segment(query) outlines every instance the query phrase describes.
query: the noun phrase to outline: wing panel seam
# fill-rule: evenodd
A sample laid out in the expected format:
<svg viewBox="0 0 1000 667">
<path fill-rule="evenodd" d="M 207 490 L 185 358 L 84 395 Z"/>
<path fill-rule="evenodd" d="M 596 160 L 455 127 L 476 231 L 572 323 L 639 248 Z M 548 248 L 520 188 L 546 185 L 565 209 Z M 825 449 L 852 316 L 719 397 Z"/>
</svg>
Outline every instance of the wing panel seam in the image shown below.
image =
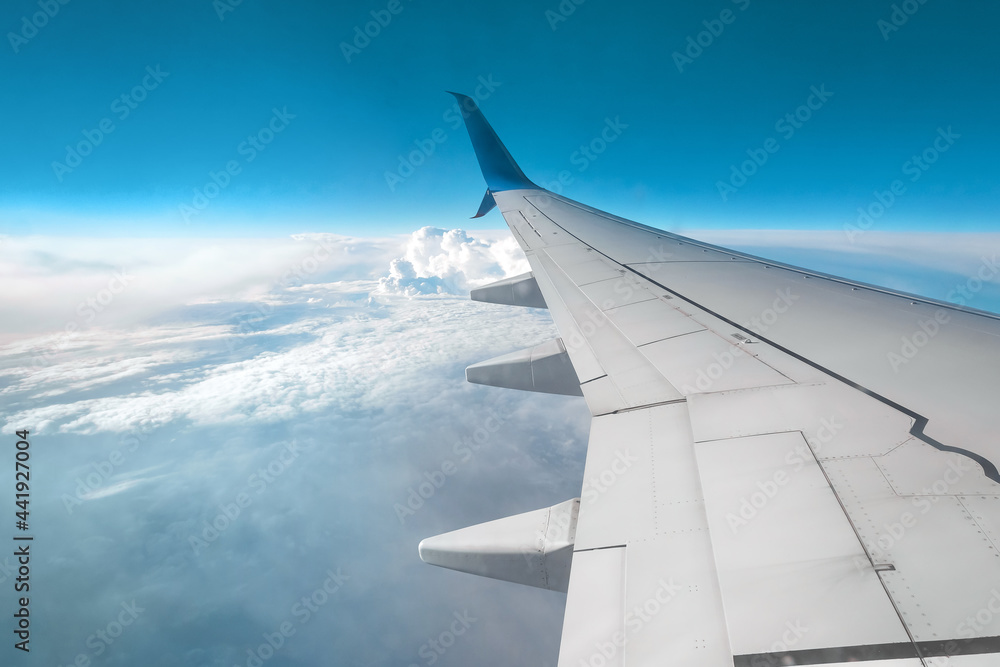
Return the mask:
<svg viewBox="0 0 1000 667">
<path fill-rule="evenodd" d="M 927 418 L 906 407 L 835 372 L 761 335 L 756 333 L 664 285 L 626 265 L 622 265 L 605 253 L 591 246 L 540 211 L 551 222 L 584 245 L 592 249 L 614 263 L 624 267 L 636 275 L 739 330 L 760 340 L 804 363 L 908 416 L 915 421 L 909 432 L 914 437 L 939 450 L 962 454 L 975 461 L 982 467 L 985 475 L 995 482 L 1000 483 L 1000 472 L 995 464 L 985 457 L 969 450 L 944 444 L 923 432 L 928 422 Z M 815 274 L 819 277 L 831 280 L 836 279 L 823 275 Z M 529 205 L 538 210 L 525 196 L 525 200 Z M 884 292 L 896 296 L 900 295 L 890 292 Z M 1000 319 L 1000 316 L 993 315 L 994 319 Z M 933 302 L 924 302 L 939 305 Z"/>
</svg>

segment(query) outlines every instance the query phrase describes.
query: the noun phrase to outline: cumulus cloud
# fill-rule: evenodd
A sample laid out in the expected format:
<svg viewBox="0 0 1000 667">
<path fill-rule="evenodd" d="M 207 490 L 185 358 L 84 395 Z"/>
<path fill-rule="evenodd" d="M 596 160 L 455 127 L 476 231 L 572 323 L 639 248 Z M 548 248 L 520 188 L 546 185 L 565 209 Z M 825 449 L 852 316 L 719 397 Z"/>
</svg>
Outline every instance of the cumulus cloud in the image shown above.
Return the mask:
<svg viewBox="0 0 1000 667">
<path fill-rule="evenodd" d="M 202 270 L 204 291 L 193 289 L 197 274 L 177 282 L 179 292 L 139 313 L 117 299 L 96 322 L 69 335 L 62 331 L 14 334 L 0 349 L 1 418 L 7 429 L 30 428 L 47 489 L 33 498 L 33 509 L 48 517 L 37 533 L 46 542 L 47 584 L 61 595 L 33 598 L 35 619 L 62 630 L 38 647 L 38 659 L 55 665 L 96 657 L 85 639 L 134 599 L 144 615 L 99 658 L 110 664 L 247 664 L 247 651 L 286 620 L 297 629 L 274 664 L 320 664 L 333 653 L 346 664 L 408 664 L 422 661 L 420 646 L 449 626 L 454 612 L 467 609 L 480 621 L 438 664 L 497 664 L 510 664 L 527 654 L 555 663 L 563 596 L 431 569 L 416 558 L 416 543 L 428 535 L 558 502 L 578 494 L 588 414 L 580 399 L 541 396 L 468 385 L 462 371 L 466 364 L 551 338 L 556 333 L 546 312 L 482 304 L 452 293 L 517 270 L 514 246 L 500 233 L 451 234 L 424 234 L 420 251 L 407 252 L 412 239 L 354 240 L 339 262 L 312 255 L 330 239 L 303 237 L 286 243 L 297 251 L 280 260 L 266 258 L 265 244 L 234 242 L 211 251 L 226 270 L 237 271 L 237 256 L 254 247 L 262 259 L 238 278 L 180 250 L 174 260 L 150 248 L 124 251 L 123 258 L 149 252 L 148 272 L 164 279 Z M 56 290 L 111 266 L 90 263 L 104 251 L 94 244 L 94 253 L 52 251 L 46 278 Z M 431 472 L 454 458 L 458 472 L 404 524 L 392 507 Z M 290 611 L 294 603 L 317 589 L 330 569 L 349 576 L 343 589 L 305 626 Z M 453 446 L 478 428 L 491 410 L 507 415 L 501 430 L 469 460 L 457 459 Z M 443 284 L 431 294 L 378 289 L 394 258 L 398 275 Z M 56 317 L 39 307 L 40 325 L 62 319 L 63 300 L 46 302 Z M 147 279 L 133 293 L 151 299 L 163 288 Z M 233 515 L 240 493 L 253 500 Z M 208 538 L 194 550 L 191 537 Z M 290 445 L 297 457 L 284 463 Z"/>
<path fill-rule="evenodd" d="M 507 311 L 451 297 L 453 303 L 412 305 L 398 296 L 429 295 L 447 296 L 527 269 L 525 258 L 509 233 L 449 231 L 425 227 L 404 240 L 357 239 L 326 234 L 299 235 L 287 242 L 270 243 L 274 255 L 253 263 L 236 261 L 251 248 L 263 252 L 258 241 L 202 242 L 196 251 L 170 253 L 189 244 L 148 245 L 144 240 L 118 254 L 121 261 L 145 268 L 136 272 L 148 276 L 126 296 L 157 305 L 152 311 L 112 300 L 105 310 L 120 309 L 119 317 L 104 316 L 93 326 L 15 339 L 0 349 L 10 381 L 1 393 L 30 397 L 32 407 L 8 412 L 6 430 L 28 421 L 47 431 L 87 433 L 126 431 L 138 418 L 160 426 L 181 419 L 198 425 L 279 422 L 305 412 L 349 408 L 362 399 L 360 378 L 384 378 L 391 381 L 375 392 L 383 401 L 394 392 L 391 379 L 420 381 L 418 369 L 429 362 L 421 333 L 432 316 L 438 335 L 447 327 L 448 348 L 438 350 L 435 360 L 468 354 L 468 346 L 481 344 L 465 334 L 467 318 L 515 320 L 517 326 L 498 327 L 534 342 L 555 335 L 547 319 L 529 311 Z M 45 274 L 58 290 L 78 272 L 109 268 L 86 252 L 88 246 L 98 258 L 105 252 L 91 243 L 65 245 L 48 242 Z M 170 299 L 156 299 L 161 282 L 185 275 Z M 132 389 L 89 397 L 87 391 L 111 385 Z M 39 249 L 24 241 L 25 256 L 38 258 Z M 378 281 L 349 278 L 376 277 L 386 262 L 390 272 Z M 341 278 L 329 283 L 310 281 L 327 277 Z M 168 313 L 172 323 L 154 324 Z M 202 286 L 199 292 L 190 291 L 194 281 Z M 505 345 L 503 336 L 494 338 L 496 345 Z M 49 304 L 50 310 L 59 311 L 61 304 Z M 48 400 L 65 395 L 71 400 Z M 391 253 L 403 255 L 387 261 Z"/>
<path fill-rule="evenodd" d="M 474 237 L 460 229 L 446 230 L 428 226 L 415 231 L 407 241 L 403 256 L 391 261 L 389 275 L 380 279 L 379 292 L 396 293 L 412 296 L 418 294 L 462 294 L 483 284 L 529 271 L 527 261 L 513 237 L 508 234 L 492 238 L 484 234 Z"/>
<path fill-rule="evenodd" d="M 81 655 L 97 660 L 85 641 L 114 618 L 133 599 L 145 612 L 99 659 L 110 665 L 247 664 L 247 652 L 287 620 L 297 631 L 273 658 L 273 664 L 322 664 L 335 654 L 343 664 L 423 664 L 420 648 L 465 609 L 479 621 L 437 661 L 437 665 L 555 664 L 564 596 L 425 566 L 417 558 L 416 545 L 423 537 L 559 502 L 580 494 L 588 420 L 582 399 L 515 392 L 466 384 L 462 369 L 470 363 L 544 341 L 557 334 L 546 312 L 472 302 L 461 293 L 470 287 L 528 270 L 509 233 L 425 228 L 405 238 L 367 239 L 308 234 L 289 240 L 205 242 L 85 241 L 44 245 L 17 240 L 34 253 L 2 259 L 11 275 L 33 275 L 48 287 L 34 287 L 36 326 L 26 333 L 9 329 L 0 353 L 0 419 L 6 430 L 29 428 L 44 486 L 32 499 L 46 566 L 46 588 L 61 594 L 34 598 L 33 618 L 51 628 L 36 657 L 47 664 L 71 664 Z M 114 269 L 121 258 L 138 278 L 93 323 L 69 336 L 59 328 L 67 306 L 105 280 L 74 287 Z M 350 577 L 306 625 L 290 612 L 295 602 L 319 588 L 331 568 Z M 505 415 L 501 429 L 467 460 L 455 450 L 494 412 Z M 445 479 L 411 516 L 395 510 L 421 482 Z M 975 243 L 950 267 L 977 261 Z M 940 264 L 933 264 L 946 284 L 954 279 Z M 20 296 L 5 294 L 0 303 L 17 303 Z M 873 252 L 864 261 L 877 266 L 881 256 Z M 207 538 L 196 551 L 191 536 Z M 792 249 L 815 251 L 803 240 Z M 251 499 L 234 514 L 238 497 Z M 439 473 L 448 461 L 456 473 Z"/>
</svg>

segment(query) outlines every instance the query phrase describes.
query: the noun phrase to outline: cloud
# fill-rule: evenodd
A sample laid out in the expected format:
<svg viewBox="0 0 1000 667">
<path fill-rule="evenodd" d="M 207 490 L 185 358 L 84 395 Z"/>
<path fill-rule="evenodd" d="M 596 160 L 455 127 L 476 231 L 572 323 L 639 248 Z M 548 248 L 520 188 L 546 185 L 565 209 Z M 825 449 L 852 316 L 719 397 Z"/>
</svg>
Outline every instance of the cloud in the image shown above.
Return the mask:
<svg viewBox="0 0 1000 667">
<path fill-rule="evenodd" d="M 177 280 L 177 293 L 151 279 L 133 284 L 136 300 L 160 298 L 133 312 L 123 293 L 96 322 L 71 336 L 47 331 L 16 334 L 0 350 L 4 389 L 0 412 L 6 430 L 28 426 L 45 490 L 31 498 L 46 559 L 46 585 L 60 596 L 39 595 L 32 612 L 39 624 L 62 629 L 38 646 L 38 659 L 49 664 L 71 664 L 80 653 L 95 659 L 86 637 L 116 618 L 123 604 L 135 600 L 143 615 L 99 658 L 108 664 L 247 664 L 247 653 L 286 620 L 297 630 L 268 664 L 318 665 L 334 653 L 343 664 L 425 664 L 420 649 L 465 610 L 479 620 L 435 664 L 555 664 L 565 596 L 426 566 L 417 559 L 416 545 L 422 537 L 552 504 L 580 494 L 589 421 L 583 400 L 469 385 L 462 374 L 466 364 L 544 341 L 557 334 L 547 312 L 472 302 L 461 291 L 525 269 L 508 233 L 431 230 L 385 241 L 308 234 L 292 240 L 224 242 L 202 255 L 180 243 L 157 249 L 142 242 L 85 242 L 51 247 L 43 277 L 57 290 L 112 268 L 103 255 L 134 259 L 160 280 Z M 290 610 L 338 568 L 351 578 L 305 625 Z M 394 507 L 428 479 L 442 480 L 413 514 L 401 518 Z M 468 457 L 462 447 L 493 413 L 505 415 L 501 428 Z M 42 321 L 61 318 L 64 300 L 57 295 L 30 306 Z M 866 264 L 879 265 L 886 255 L 864 255 Z M 191 536 L 210 538 L 196 553 Z M 794 252 L 816 251 L 804 239 Z M 925 272 L 952 282 L 951 272 Z M 962 261 L 977 261 L 970 245 Z M 455 474 L 438 476 L 447 461 Z"/>
<path fill-rule="evenodd" d="M 19 237 L 6 237 L 0 261 L 0 280 L 18 283 L 18 288 L 0 292 L 0 311 L 18 313 L 18 318 L 9 318 L 0 334 L 0 343 L 21 339 L 30 334 L 61 332 L 65 335 L 97 327 L 128 327 L 183 306 L 264 298 L 273 288 L 328 280 L 377 278 L 391 259 L 399 254 L 403 241 L 399 237 L 363 239 L 331 234 L 301 234 L 281 239 L 110 239 Z"/>
<path fill-rule="evenodd" d="M 296 269 L 273 281 L 281 262 L 273 260 L 258 265 L 255 284 L 208 278 L 199 297 L 175 295 L 172 318 L 189 321 L 184 325 L 114 327 L 111 319 L 103 327 L 14 341 L 0 350 L 14 368 L 5 371 L 15 378 L 5 393 L 31 395 L 33 406 L 8 413 L 5 428 L 9 432 L 24 423 L 36 424 L 44 432 L 83 433 L 126 432 L 139 420 L 159 426 L 181 421 L 199 426 L 278 423 L 310 413 L 358 410 L 418 393 L 426 365 L 460 359 L 479 360 L 472 351 L 483 347 L 483 329 L 511 333 L 491 337 L 488 356 L 556 336 L 548 317 L 532 310 L 499 308 L 453 296 L 474 286 L 528 269 L 525 258 L 509 233 L 449 231 L 425 227 L 394 247 L 404 255 L 389 261 L 389 274 L 378 280 L 338 280 L 327 283 L 303 282 L 310 277 L 377 274 L 389 243 L 324 235 L 301 235 L 289 246 L 277 244 L 279 254 L 287 258 L 288 246 L 297 249 Z M 88 263 L 76 248 L 73 260 L 51 260 L 70 274 Z M 86 391 L 115 384 L 132 390 L 88 397 Z M 181 272 L 159 255 L 157 270 L 168 275 Z M 175 259 L 187 271 L 196 263 L 189 254 Z M 225 250 L 240 255 L 247 245 L 236 241 Z M 200 250 L 218 260 L 223 249 L 212 247 Z M 353 257 L 346 265 L 331 260 L 339 254 Z M 67 401 L 42 400 L 66 394 L 74 397 Z M 222 256 L 221 265 L 232 268 L 233 262 Z M 424 294 L 424 299 L 411 303 L 408 297 Z M 303 259 L 300 244 L 312 249 Z M 427 345 L 438 338 L 448 344 Z M 133 257 L 149 249 L 132 250 Z"/>
<path fill-rule="evenodd" d="M 140 390 L 29 408 L 9 415 L 5 429 L 10 432 L 22 423 L 40 423 L 63 432 L 127 431 L 139 414 L 160 425 L 182 419 L 198 425 L 272 423 L 326 411 L 349 411 L 402 400 L 421 391 L 423 370 L 432 365 L 476 360 L 487 339 L 489 355 L 555 337 L 556 333 L 546 315 L 526 309 L 508 309 L 455 297 L 424 297 L 416 302 L 394 295 L 379 295 L 376 309 L 352 304 L 324 308 L 320 303 L 343 303 L 350 284 L 296 289 L 294 302 L 317 300 L 307 315 L 290 324 L 274 326 L 258 322 L 259 330 L 244 333 L 236 329 L 217 339 L 217 332 L 178 348 L 171 340 L 163 348 L 150 341 L 144 354 L 123 359 L 110 331 L 100 333 L 110 349 L 90 350 L 80 357 L 41 369 L 21 369 L 23 376 L 8 392 L 30 392 L 36 400 L 138 377 Z M 268 348 L 258 353 L 249 340 L 268 337 Z M 245 350 L 249 358 L 213 357 L 221 349 L 240 357 Z M 295 339 L 285 350 L 274 344 L 281 337 Z M 173 369 L 169 374 L 157 374 L 158 368 L 168 365 Z M 137 334 L 122 335 L 123 343 Z M 150 340 L 155 330 L 142 337 Z"/>
<path fill-rule="evenodd" d="M 379 291 L 383 293 L 396 293 L 411 296 L 419 294 L 464 294 L 474 287 L 529 271 L 529 267 L 521 249 L 511 235 L 489 238 L 486 234 L 477 238 L 460 229 L 445 230 L 428 226 L 414 232 L 407 242 L 403 256 L 391 261 L 389 275 L 380 280 Z"/>
<path fill-rule="evenodd" d="M 1000 247 L 1000 233 L 949 233 L 869 231 L 850 236 L 843 231 L 813 230 L 687 230 L 684 234 L 710 243 L 764 254 L 769 257 L 785 254 L 785 250 L 819 251 L 840 256 L 842 261 L 856 255 L 867 259 L 877 258 L 882 264 L 888 259 L 906 262 L 923 268 L 958 273 L 966 272 L 980 262 L 984 255 L 992 257 L 995 253 L 992 249 Z"/>
<path fill-rule="evenodd" d="M 471 362 L 557 336 L 546 314 L 528 309 L 501 308 L 455 296 L 474 286 L 525 270 L 524 257 L 509 234 L 423 228 L 411 234 L 403 245 L 325 235 L 302 236 L 292 244 L 308 242 L 334 267 L 330 255 L 353 255 L 343 274 L 376 276 L 390 267 L 381 278 L 313 283 L 301 280 L 321 273 L 318 268 L 299 272 L 295 280 L 272 282 L 273 270 L 259 271 L 255 300 L 220 301 L 230 282 L 206 282 L 211 298 L 200 298 L 172 316 L 188 324 L 111 327 L 18 340 L 0 349 L 9 383 L 0 393 L 12 398 L 11 406 L 25 404 L 13 398 L 30 397 L 30 406 L 7 410 L 5 429 L 8 433 L 22 423 L 40 424 L 43 429 L 69 433 L 124 432 L 139 418 L 160 426 L 178 421 L 198 425 L 270 424 L 331 411 L 353 411 L 392 401 L 405 401 L 420 390 L 424 368 L 460 360 Z M 946 271 L 977 257 L 982 243 L 961 236 L 947 244 L 928 235 L 871 234 L 876 246 L 857 248 L 844 241 L 841 259 L 861 254 L 869 271 L 873 248 L 886 248 L 881 260 L 902 255 L 915 262 L 924 257 L 916 249 L 927 250 L 926 262 Z M 775 241 L 765 254 L 780 252 L 779 240 L 796 251 L 839 248 L 829 233 L 766 234 L 763 241 L 741 233 L 706 235 L 736 245 Z M 52 262 L 71 274 L 87 259 L 76 250 L 75 261 Z M 389 247 L 402 254 L 382 264 Z M 247 246 L 235 242 L 229 252 L 241 253 Z M 190 257 L 180 256 L 178 262 L 190 267 Z M 115 385 L 128 391 L 107 391 Z"/>
<path fill-rule="evenodd" d="M 512 245 L 503 234 L 427 234 L 410 261 L 402 238 L 381 245 L 354 240 L 350 259 L 283 278 L 288 264 L 263 257 L 238 280 L 189 253 L 150 252 L 150 271 L 165 278 L 202 270 L 203 293 L 193 289 L 197 274 L 177 283 L 179 292 L 141 312 L 104 316 L 70 336 L 60 332 L 18 334 L 0 349 L 5 385 L 0 415 L 8 428 L 29 427 L 48 491 L 33 498 L 33 509 L 48 517 L 38 533 L 49 545 L 48 585 L 63 592 L 57 599 L 40 596 L 33 613 L 42 622 L 64 629 L 39 648 L 39 660 L 66 665 L 81 655 L 96 659 L 86 639 L 134 601 L 144 612 L 100 658 L 110 664 L 247 664 L 247 652 L 286 619 L 297 631 L 274 659 L 275 664 L 318 664 L 333 652 L 346 664 L 423 664 L 420 647 L 466 609 L 478 620 L 470 634 L 437 664 L 489 664 L 480 654 L 487 647 L 496 664 L 509 664 L 526 655 L 555 657 L 564 596 L 432 569 L 418 561 L 415 544 L 430 534 L 559 502 L 578 493 L 588 414 L 581 400 L 506 391 L 466 384 L 462 370 L 468 363 L 543 341 L 556 333 L 546 312 L 476 303 L 461 295 L 379 292 L 379 279 L 391 277 L 393 258 L 408 262 L 426 278 L 456 291 L 517 269 Z M 401 523 L 392 507 L 430 472 L 453 458 L 458 469 L 416 515 Z M 294 604 L 320 586 L 328 570 L 342 569 L 351 579 L 305 626 L 291 612 Z M 47 276 L 58 290 L 72 283 L 72 274 L 106 270 L 76 248 L 71 262 L 53 251 Z M 501 429 L 466 461 L 457 459 L 455 447 L 497 409 L 507 416 Z M 267 253 L 253 242 L 216 247 L 211 253 L 230 272 L 249 247 Z M 292 240 L 300 268 L 320 239 Z M 161 287 L 145 281 L 134 293 L 152 299 Z M 207 535 L 211 539 L 196 552 L 190 538 Z M 290 443 L 301 453 L 282 463 Z M 61 301 L 43 303 L 58 314 Z"/>
</svg>

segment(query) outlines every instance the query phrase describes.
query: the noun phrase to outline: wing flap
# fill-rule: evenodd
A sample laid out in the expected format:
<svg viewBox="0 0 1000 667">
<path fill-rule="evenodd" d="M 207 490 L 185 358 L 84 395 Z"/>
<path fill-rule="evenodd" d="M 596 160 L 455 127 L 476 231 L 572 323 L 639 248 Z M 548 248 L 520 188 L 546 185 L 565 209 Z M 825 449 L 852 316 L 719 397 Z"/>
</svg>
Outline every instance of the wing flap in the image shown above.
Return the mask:
<svg viewBox="0 0 1000 667">
<path fill-rule="evenodd" d="M 574 553 L 570 577 L 591 582 L 588 586 L 571 585 L 568 594 L 563 626 L 563 636 L 558 663 L 559 667 L 578 667 L 584 665 L 601 664 L 607 667 L 623 667 L 624 618 L 626 573 L 623 547 Z"/>
<path fill-rule="evenodd" d="M 791 622 L 797 630 L 795 650 L 904 643 L 910 642 L 906 631 L 816 460 L 800 456 L 807 443 L 800 432 L 788 432 L 698 443 L 696 451 L 732 648 L 736 654 L 766 654 Z"/>
<path fill-rule="evenodd" d="M 898 496 L 873 457 L 864 457 L 824 462 L 832 483 L 843 489 L 842 502 L 874 562 L 893 569 L 878 573 L 917 641 L 956 640 L 956 646 L 973 637 L 991 638 L 993 651 L 1000 649 L 1000 614 L 981 612 L 991 606 L 1000 609 L 1000 597 L 994 602 L 994 593 L 1000 586 L 999 552 L 970 509 L 971 502 L 986 511 L 979 515 L 996 517 L 1000 498 L 995 489 L 989 496 L 947 495 L 949 481 L 957 483 L 964 476 L 978 476 L 980 483 L 991 483 L 967 458 L 935 451 L 927 453 L 937 459 L 928 470 L 936 469 L 943 493 L 915 496 Z"/>
<path fill-rule="evenodd" d="M 564 629 L 559 665 L 604 664 L 590 661 L 595 655 L 624 657 L 624 665 L 661 665 L 668 656 L 671 664 L 724 665 L 731 660 L 731 653 L 686 408 L 682 402 L 594 418 L 592 423 Z M 582 616 L 606 613 L 606 609 L 586 606 L 603 579 L 615 576 L 618 566 L 623 568 L 624 590 L 612 630 L 579 633 Z M 589 560 L 578 570 L 578 562 L 611 552 L 616 554 L 613 564 Z"/>
<path fill-rule="evenodd" d="M 614 409 L 624 409 L 676 400 L 682 397 L 656 370 L 628 339 L 586 295 L 545 251 L 529 253 L 528 258 L 535 272 L 540 288 L 560 331 L 570 331 L 569 335 L 563 335 L 567 350 L 582 384 L 604 377 L 613 385 L 615 391 L 605 393 Z M 598 407 L 591 405 L 592 413 Z"/>
</svg>

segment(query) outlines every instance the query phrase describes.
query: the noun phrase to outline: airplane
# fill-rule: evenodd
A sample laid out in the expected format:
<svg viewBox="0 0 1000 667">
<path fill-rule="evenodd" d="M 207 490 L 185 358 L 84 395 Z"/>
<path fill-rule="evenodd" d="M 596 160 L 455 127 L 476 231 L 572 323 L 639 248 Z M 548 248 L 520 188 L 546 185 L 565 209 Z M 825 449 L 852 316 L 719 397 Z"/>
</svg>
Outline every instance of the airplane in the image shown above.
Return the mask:
<svg viewBox="0 0 1000 667">
<path fill-rule="evenodd" d="M 527 257 L 531 272 L 471 291 L 471 299 L 490 303 L 549 309 L 560 338 L 474 365 L 465 374 L 475 384 L 584 397 L 592 416 L 581 497 L 545 508 L 427 538 L 419 544 L 419 558 L 432 565 L 567 593 L 559 667 L 647 666 L 742 667 L 867 664 L 872 667 L 983 667 L 1000 665 L 1000 421 L 996 387 L 1000 376 L 1000 316 L 800 268 L 687 238 L 621 218 L 545 190 L 528 180 L 472 99 L 454 92 L 488 188 L 476 218 L 497 207 Z"/>
</svg>

